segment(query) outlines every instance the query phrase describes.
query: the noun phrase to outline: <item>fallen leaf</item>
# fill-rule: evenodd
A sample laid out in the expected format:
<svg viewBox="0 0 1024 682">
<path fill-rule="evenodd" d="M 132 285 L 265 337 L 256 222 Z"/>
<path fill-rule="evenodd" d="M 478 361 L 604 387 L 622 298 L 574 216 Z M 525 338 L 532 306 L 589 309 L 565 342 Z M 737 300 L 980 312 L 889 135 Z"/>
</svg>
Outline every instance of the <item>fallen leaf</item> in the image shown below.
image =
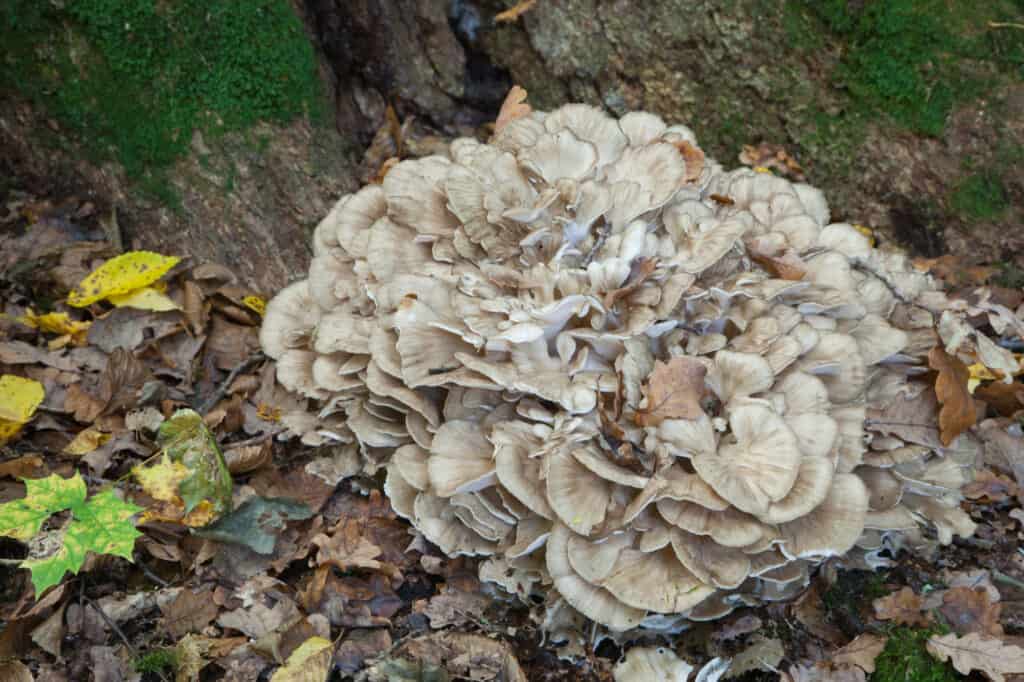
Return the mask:
<svg viewBox="0 0 1024 682">
<path fill-rule="evenodd" d="M 179 306 L 163 292 L 154 287 L 144 287 L 125 294 L 107 296 L 110 303 L 119 308 L 130 308 L 155 312 L 165 312 L 180 310 Z"/>
<path fill-rule="evenodd" d="M 212 598 L 211 590 L 207 588 L 194 591 L 186 587 L 179 591 L 174 600 L 165 605 L 160 605 L 160 609 L 163 615 L 163 626 L 172 637 L 179 639 L 187 634 L 201 632 L 218 614 L 220 608 Z"/>
<path fill-rule="evenodd" d="M 499 132 L 512 121 L 531 115 L 532 110 L 531 106 L 526 101 L 528 94 L 526 90 L 518 85 L 513 85 L 504 99 L 494 126 L 495 133 Z"/>
<path fill-rule="evenodd" d="M 423 637 L 407 638 L 398 646 L 382 657 L 365 671 L 368 679 L 419 680 L 470 679 L 475 680 L 502 680 L 506 682 L 528 682 L 509 644 L 480 635 L 446 631 L 431 634 Z"/>
<path fill-rule="evenodd" d="M 168 257 L 152 252 L 137 251 L 125 253 L 109 260 L 91 273 L 72 290 L 68 297 L 68 304 L 77 307 L 84 307 L 112 296 L 123 295 L 148 286 L 159 279 L 181 260 L 176 257 Z"/>
<path fill-rule="evenodd" d="M 383 572 L 396 577 L 400 577 L 398 569 L 378 559 L 382 552 L 381 548 L 363 536 L 361 524 L 356 519 L 344 519 L 332 529 L 331 535 L 320 534 L 313 538 L 313 542 L 319 549 L 316 559 L 318 565 L 331 565 L 343 571 L 355 569 L 363 569 Z"/>
<path fill-rule="evenodd" d="M 1024 384 L 1017 382 L 1008 384 L 1001 382 L 994 382 L 979 385 L 974 392 L 975 396 L 989 404 L 1000 416 L 1013 417 L 1024 408 Z"/>
<path fill-rule="evenodd" d="M 257 313 L 261 317 L 264 315 L 266 307 L 266 300 L 257 295 L 247 295 L 242 298 L 241 301 L 244 306 Z"/>
<path fill-rule="evenodd" d="M 922 611 L 924 607 L 922 596 L 918 595 L 909 587 L 904 587 L 899 591 L 874 600 L 873 605 L 876 616 L 879 620 L 891 620 L 901 625 L 927 625 L 930 621 L 930 615 Z"/>
<path fill-rule="evenodd" d="M 93 425 L 79 432 L 71 442 L 64 448 L 63 453 L 71 455 L 80 456 L 85 455 L 95 450 L 110 440 L 111 434 L 102 431 Z"/>
<path fill-rule="evenodd" d="M 606 293 L 603 300 L 605 306 L 609 308 L 613 307 L 619 299 L 627 297 L 635 291 L 647 280 L 657 267 L 658 263 L 657 259 L 653 258 L 641 258 L 638 263 L 635 270 L 630 276 L 629 281 L 621 287 L 613 290 Z"/>
<path fill-rule="evenodd" d="M 749 672 L 757 670 L 769 672 L 775 671 L 785 655 L 784 647 L 780 639 L 774 638 L 766 638 L 762 636 L 754 636 L 749 646 L 733 657 L 727 672 L 723 675 L 723 679 L 732 679 Z"/>
<path fill-rule="evenodd" d="M 334 663 L 341 673 L 343 677 L 354 674 L 364 666 L 365 661 L 391 649 L 392 645 L 392 640 L 387 629 L 357 629 L 348 633 L 337 649 L 334 656 Z"/>
<path fill-rule="evenodd" d="M 302 520 L 312 517 L 312 511 L 304 504 L 289 499 L 254 496 L 244 501 L 238 508 L 222 517 L 212 524 L 196 532 L 200 537 L 247 546 L 255 552 L 264 555 L 272 554 L 275 548 L 277 533 L 285 527 L 285 522 L 291 520 Z"/>
<path fill-rule="evenodd" d="M 907 442 L 934 448 L 938 448 L 942 446 L 939 436 L 939 427 L 938 420 L 939 404 L 933 389 L 929 388 L 916 396 L 900 392 L 883 410 L 869 409 L 865 426 L 870 430 L 897 437 Z"/>
<path fill-rule="evenodd" d="M 968 499 L 986 502 L 1000 502 L 1012 497 L 1016 497 L 1020 492 L 1019 486 L 1007 477 L 995 473 L 988 469 L 982 469 L 976 472 L 974 480 L 963 487 L 962 492 Z"/>
<path fill-rule="evenodd" d="M 963 635 L 973 633 L 996 636 L 1002 636 L 1003 629 L 999 622 L 1001 607 L 1001 603 L 992 601 L 989 593 L 985 587 L 970 588 L 966 587 L 955 587 L 945 591 L 943 595 L 943 603 L 939 611 L 956 634 Z"/>
<path fill-rule="evenodd" d="M 757 168 L 775 168 L 780 174 L 789 176 L 798 181 L 802 181 L 804 177 L 804 172 L 801 166 L 785 149 L 782 145 L 763 142 L 756 146 L 750 145 L 744 145 L 738 159 L 742 164 Z"/>
<path fill-rule="evenodd" d="M 776 278 L 794 281 L 802 280 L 806 274 L 806 264 L 793 249 L 788 249 L 778 254 L 764 254 L 751 252 L 751 258 Z"/>
<path fill-rule="evenodd" d="M 536 4 L 537 0 L 520 0 L 516 5 L 506 10 L 495 15 L 494 20 L 499 23 L 515 21 L 520 16 L 531 9 Z"/>
<path fill-rule="evenodd" d="M 34 682 L 34 678 L 29 668 L 19 661 L 11 660 L 0 664 L 0 682 Z"/>
<path fill-rule="evenodd" d="M 315 636 L 308 639 L 289 656 L 284 666 L 275 671 L 271 678 L 271 682 L 325 682 L 330 671 L 333 652 L 333 646 L 331 641 L 322 637 Z"/>
<path fill-rule="evenodd" d="M 705 155 L 703 151 L 686 140 L 684 140 L 673 143 L 683 157 L 685 164 L 685 175 L 683 181 L 685 183 L 695 182 L 701 177 L 705 164 Z"/>
<path fill-rule="evenodd" d="M 0 478 L 6 477 L 19 479 L 40 477 L 45 470 L 43 459 L 37 455 L 28 455 L 17 458 L 0 463 Z"/>
<path fill-rule="evenodd" d="M 76 345 L 81 346 L 86 344 L 86 335 L 91 325 L 91 321 L 84 321 L 72 320 L 67 312 L 54 312 L 38 315 L 30 308 L 18 321 L 28 326 L 44 332 L 70 337 L 70 341 Z"/>
<path fill-rule="evenodd" d="M 875 661 L 886 646 L 887 638 L 867 633 L 858 636 L 834 655 L 832 661 L 838 665 L 848 664 L 857 666 L 867 673 L 873 673 L 875 669 Z"/>
<path fill-rule="evenodd" d="M 949 660 L 957 671 L 965 675 L 977 669 L 994 682 L 1004 682 L 1006 674 L 1024 673 L 1024 649 L 1017 646 L 1004 644 L 1001 640 L 976 633 L 970 633 L 962 638 L 951 632 L 947 635 L 930 637 L 926 649 L 937 659 L 944 662 Z"/>
<path fill-rule="evenodd" d="M 37 381 L 13 375 L 2 375 L 0 379 L 0 445 L 6 443 L 18 433 L 25 423 L 29 421 L 45 397 L 45 390 L 42 384 Z"/>
<path fill-rule="evenodd" d="M 942 406 L 939 415 L 940 438 L 943 445 L 948 446 L 959 435 L 975 424 L 977 415 L 973 400 L 968 389 L 970 373 L 965 364 L 957 358 L 948 354 L 943 348 L 937 346 L 928 353 L 929 366 L 939 372 L 935 385 L 936 396 Z"/>
<path fill-rule="evenodd" d="M 666 419 L 695 419 L 704 414 L 700 401 L 704 388 L 705 366 L 692 357 L 674 357 L 667 363 L 658 361 L 643 390 L 647 401 L 645 410 L 638 412 L 635 419 L 639 426 L 656 426 Z"/>
</svg>

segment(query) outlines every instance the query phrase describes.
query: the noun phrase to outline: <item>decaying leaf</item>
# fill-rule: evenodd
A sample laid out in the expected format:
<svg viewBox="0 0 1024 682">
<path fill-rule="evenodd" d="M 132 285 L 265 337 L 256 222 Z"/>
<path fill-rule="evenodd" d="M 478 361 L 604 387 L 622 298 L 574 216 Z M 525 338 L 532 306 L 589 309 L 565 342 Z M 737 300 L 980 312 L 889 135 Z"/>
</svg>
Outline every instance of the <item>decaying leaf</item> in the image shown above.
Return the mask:
<svg viewBox="0 0 1024 682">
<path fill-rule="evenodd" d="M 218 515 L 230 510 L 233 483 L 224 458 L 213 434 L 206 428 L 200 415 L 192 410 L 185 409 L 176 412 L 159 427 L 156 442 L 170 457 L 172 461 L 183 463 L 191 475 L 180 483 L 179 491 L 185 503 L 186 512 L 190 511 L 205 500 L 211 504 L 214 513 Z"/>
<path fill-rule="evenodd" d="M 891 620 L 898 624 L 905 625 L 927 625 L 930 621 L 930 616 L 924 610 L 924 602 L 922 597 L 918 595 L 909 587 L 904 587 L 899 591 L 877 599 L 873 603 L 876 617 L 880 620 Z"/>
<path fill-rule="evenodd" d="M 254 496 L 244 501 L 238 508 L 197 532 L 198 535 L 222 542 L 228 542 L 246 546 L 259 554 L 268 555 L 273 553 L 277 537 L 277 532 L 284 528 L 286 521 L 308 519 L 313 513 L 305 504 L 288 499 Z"/>
<path fill-rule="evenodd" d="M 875 669 L 875 661 L 884 649 L 888 640 L 884 637 L 868 633 L 865 633 L 857 637 L 837 652 L 833 657 L 833 662 L 838 665 L 854 665 L 869 673 L 873 673 Z"/>
<path fill-rule="evenodd" d="M 1009 645 L 996 638 L 975 633 L 960 637 L 953 633 L 941 636 L 933 636 L 927 644 L 928 651 L 940 661 L 950 661 L 956 670 L 962 674 L 966 675 L 975 670 L 982 672 L 986 677 L 994 682 L 1004 682 L 1006 674 L 1024 673 L 1024 649 L 1014 645 Z"/>
<path fill-rule="evenodd" d="M 1002 636 L 1003 628 L 999 621 L 1001 609 L 1001 603 L 992 601 L 989 591 L 984 587 L 971 588 L 965 587 L 955 587 L 945 591 L 943 595 L 943 603 L 939 610 L 942 615 L 955 633 L 962 635 L 973 633 L 984 635 Z"/>
<path fill-rule="evenodd" d="M 494 20 L 499 23 L 508 22 L 513 22 L 526 12 L 533 8 L 538 0 L 520 0 L 514 6 L 506 10 L 495 15 Z"/>
<path fill-rule="evenodd" d="M 642 426 L 656 426 L 666 419 L 695 419 L 704 413 L 700 401 L 703 392 L 706 367 L 693 357 L 674 357 L 668 363 L 658 361 L 644 388 L 644 394 L 646 398 L 646 409 L 636 415 L 636 422 Z"/>
<path fill-rule="evenodd" d="M 529 116 L 532 111 L 532 109 L 526 101 L 528 94 L 526 90 L 518 85 L 514 85 L 507 94 L 502 104 L 494 126 L 495 133 L 499 132 L 512 121 Z"/>
<path fill-rule="evenodd" d="M 977 415 L 973 400 L 968 388 L 970 373 L 966 365 L 957 358 L 948 354 L 942 347 L 937 346 L 928 353 L 929 366 L 939 372 L 935 387 L 937 397 L 942 406 L 939 415 L 940 437 L 943 445 L 948 446 L 959 435 L 975 424 Z"/>
<path fill-rule="evenodd" d="M 156 500 L 156 504 L 149 507 L 140 518 L 142 522 L 160 521 L 180 524 L 191 527 L 202 527 L 212 522 L 215 516 L 210 501 L 203 500 L 191 510 L 186 511 L 184 501 L 179 493 L 179 485 L 189 477 L 191 473 L 183 463 L 172 461 L 168 454 L 163 454 L 156 463 L 146 466 L 137 466 L 132 470 L 137 481 L 144 491 Z"/>
<path fill-rule="evenodd" d="M 45 390 L 42 384 L 34 380 L 12 375 L 2 375 L 0 379 L 0 445 L 5 444 L 17 434 L 25 423 L 29 421 L 45 397 Z"/>
<path fill-rule="evenodd" d="M 181 260 L 177 257 L 170 257 L 147 251 L 136 251 L 126 253 L 109 260 L 91 273 L 69 294 L 68 304 L 77 307 L 84 307 L 112 296 L 123 295 L 148 286 L 159 279 Z"/>
</svg>

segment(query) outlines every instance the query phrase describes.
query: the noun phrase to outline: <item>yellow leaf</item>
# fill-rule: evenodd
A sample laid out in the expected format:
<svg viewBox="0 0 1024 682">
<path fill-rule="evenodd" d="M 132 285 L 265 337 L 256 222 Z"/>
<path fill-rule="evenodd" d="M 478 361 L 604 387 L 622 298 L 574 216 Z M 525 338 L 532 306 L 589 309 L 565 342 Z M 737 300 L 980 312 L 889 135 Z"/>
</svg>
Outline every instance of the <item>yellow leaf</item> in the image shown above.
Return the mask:
<svg viewBox="0 0 1024 682">
<path fill-rule="evenodd" d="M 994 380 L 998 378 L 991 370 L 981 363 L 975 363 L 967 367 L 970 373 L 968 383 L 968 388 L 969 392 L 973 393 L 979 384 L 983 381 Z"/>
<path fill-rule="evenodd" d="M 275 672 L 271 678 L 271 682 L 325 682 L 330 672 L 333 649 L 332 642 L 322 637 L 314 636 L 309 638 L 290 654 L 285 664 Z"/>
<path fill-rule="evenodd" d="M 248 308 L 252 310 L 262 317 L 264 314 L 266 306 L 266 301 L 262 297 L 254 295 L 249 295 L 242 298 L 242 303 Z"/>
<path fill-rule="evenodd" d="M 853 228 L 868 238 L 873 247 L 876 243 L 876 239 L 873 230 L 863 225 L 857 224 L 853 224 Z"/>
<path fill-rule="evenodd" d="M 771 170 L 767 167 L 763 166 L 753 166 L 753 171 L 758 173 L 765 174 L 771 174 Z"/>
<path fill-rule="evenodd" d="M 69 336 L 76 345 L 83 346 L 86 342 L 86 334 L 91 325 L 91 321 L 80 321 L 71 319 L 66 312 L 53 312 L 41 315 L 37 315 L 33 310 L 29 309 L 24 316 L 17 318 L 19 322 L 46 333 L 58 334 L 62 337 Z"/>
<path fill-rule="evenodd" d="M 25 423 L 29 421 L 38 406 L 43 400 L 45 396 L 45 390 L 40 382 L 12 375 L 2 375 L 0 379 L 0 445 L 4 444 L 14 437 Z"/>
<path fill-rule="evenodd" d="M 110 440 L 111 434 L 102 432 L 94 426 L 92 426 L 78 433 L 72 441 L 62 450 L 66 454 L 81 456 L 92 452 Z"/>
<path fill-rule="evenodd" d="M 172 299 L 154 287 L 145 287 L 122 295 L 109 295 L 108 300 L 117 307 L 126 307 L 157 312 L 163 312 L 181 309 Z"/>
<path fill-rule="evenodd" d="M 179 485 L 192 474 L 181 461 L 174 461 L 165 453 L 158 463 L 147 467 L 139 465 L 132 469 L 132 473 L 144 491 L 156 500 L 157 504 L 150 507 L 141 515 L 140 522 L 162 521 L 181 524 L 191 527 L 201 527 L 209 524 L 216 516 L 212 504 L 205 499 L 186 515 L 184 501 L 179 494 Z"/>
<path fill-rule="evenodd" d="M 181 258 L 143 251 L 127 252 L 109 260 L 91 273 L 69 294 L 68 303 L 76 307 L 83 307 L 112 296 L 123 295 L 150 285 L 164 275 L 179 262 Z"/>
</svg>

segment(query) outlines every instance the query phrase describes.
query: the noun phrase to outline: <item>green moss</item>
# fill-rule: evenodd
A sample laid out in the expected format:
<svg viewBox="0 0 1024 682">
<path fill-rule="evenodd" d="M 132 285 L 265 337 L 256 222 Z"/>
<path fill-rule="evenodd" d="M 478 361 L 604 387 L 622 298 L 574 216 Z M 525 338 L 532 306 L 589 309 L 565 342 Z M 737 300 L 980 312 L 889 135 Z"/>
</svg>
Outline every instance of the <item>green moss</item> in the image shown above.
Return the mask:
<svg viewBox="0 0 1024 682">
<path fill-rule="evenodd" d="M 969 175 L 958 184 L 949 196 L 950 207 L 964 218 L 976 220 L 981 220 L 997 218 L 1010 206 L 1005 187 L 997 174 L 985 171 Z"/>
<path fill-rule="evenodd" d="M 160 185 L 160 172 L 186 153 L 195 129 L 211 135 L 247 128 L 259 120 L 283 122 L 303 114 L 319 116 L 325 111 L 312 46 L 288 0 L 176 0 L 170 4 L 153 0 L 66 0 L 59 9 L 54 3 L 31 0 L 9 0 L 0 11 L 0 29 L 5 36 L 15 36 L 0 67 L 0 89 L 11 89 L 33 100 L 78 136 L 95 159 L 118 159 L 130 177 Z"/>
<path fill-rule="evenodd" d="M 133 662 L 133 666 L 136 672 L 143 673 L 161 673 L 165 671 L 174 671 L 177 667 L 177 656 L 174 648 L 159 648 L 141 653 Z"/>
<path fill-rule="evenodd" d="M 945 629 L 938 627 L 917 630 L 905 627 L 891 628 L 885 633 L 888 637 L 885 648 L 875 661 L 876 669 L 870 678 L 871 682 L 954 682 L 960 678 L 948 662 L 941 663 L 928 653 L 926 645 L 930 637 L 937 634 L 945 634 Z"/>
<path fill-rule="evenodd" d="M 830 37 L 829 44 L 839 43 L 843 48 L 841 61 L 833 74 L 833 83 L 848 93 L 861 111 L 888 116 L 902 126 L 917 133 L 936 136 L 943 132 L 946 120 L 956 102 L 968 100 L 989 91 L 998 73 L 1024 74 L 1024 38 L 1019 31 L 992 29 L 988 22 L 1009 20 L 1021 11 L 1014 0 L 996 0 L 984 3 L 950 3 L 945 0 L 868 0 L 864 3 L 851 3 L 846 0 L 788 0 L 784 24 L 793 36 L 814 35 L 805 22 L 814 18 Z M 805 36 L 794 43 L 802 49 L 817 49 Z"/>
</svg>

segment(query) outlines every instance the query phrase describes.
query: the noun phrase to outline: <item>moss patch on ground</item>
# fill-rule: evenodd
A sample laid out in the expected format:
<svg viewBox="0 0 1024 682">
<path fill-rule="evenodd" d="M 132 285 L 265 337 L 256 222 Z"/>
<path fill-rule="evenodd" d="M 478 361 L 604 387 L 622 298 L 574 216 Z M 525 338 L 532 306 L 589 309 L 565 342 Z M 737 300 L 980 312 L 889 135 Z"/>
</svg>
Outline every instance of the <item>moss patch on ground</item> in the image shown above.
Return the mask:
<svg viewBox="0 0 1024 682">
<path fill-rule="evenodd" d="M 953 105 L 985 94 L 1003 76 L 1024 77 L 1024 32 L 1004 26 L 1018 21 L 1024 6 L 1023 0 L 996 0 L 984 3 L 950 3 L 943 0 L 869 0 L 864 3 L 851 3 L 846 0 L 787 0 L 784 26 L 797 46 L 817 50 L 840 44 L 841 58 L 832 76 L 834 84 L 848 92 L 859 110 L 888 116 L 900 126 L 918 134 L 937 136 L 942 133 Z M 819 30 L 813 30 L 812 21 L 819 24 Z"/>
<path fill-rule="evenodd" d="M 885 633 L 888 637 L 885 648 L 875 661 L 876 669 L 871 676 L 871 682 L 954 682 L 960 678 L 948 662 L 943 663 L 934 658 L 926 649 L 927 642 L 931 636 L 945 634 L 941 628 L 921 629 L 913 629 L 906 627 L 891 628 Z"/>
<path fill-rule="evenodd" d="M 177 0 L 171 4 L 149 0 L 69 0 L 61 4 L 31 0 L 13 0 L 0 6 L 0 28 L 7 43 L 0 67 L 0 91 L 13 91 L 32 101 L 79 138 L 93 160 L 117 159 L 140 187 L 168 204 L 171 188 L 162 179 L 162 171 L 187 152 L 195 129 L 210 135 L 246 129 L 259 120 L 286 122 L 306 113 L 318 117 L 325 111 L 313 48 L 299 18 L 287 0 Z"/>
</svg>

